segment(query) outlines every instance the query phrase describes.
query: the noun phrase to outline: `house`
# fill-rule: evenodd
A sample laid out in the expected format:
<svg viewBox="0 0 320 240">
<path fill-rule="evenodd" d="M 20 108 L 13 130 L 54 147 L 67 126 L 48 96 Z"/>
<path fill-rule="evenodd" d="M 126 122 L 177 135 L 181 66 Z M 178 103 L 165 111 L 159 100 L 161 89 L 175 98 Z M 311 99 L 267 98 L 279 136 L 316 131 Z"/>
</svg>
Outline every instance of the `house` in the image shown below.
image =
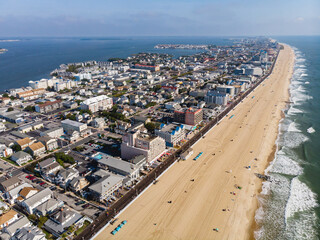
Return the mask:
<svg viewBox="0 0 320 240">
<path fill-rule="evenodd" d="M 64 204 L 64 202 L 63 201 L 51 198 L 45 202 L 41 204 L 34 209 L 34 213 L 39 216 L 44 216 L 48 214 L 50 214 L 57 209 L 62 207 Z"/>
<path fill-rule="evenodd" d="M 105 126 L 105 122 L 104 118 L 95 118 L 91 123 L 92 126 L 96 128 L 103 128 Z"/>
<path fill-rule="evenodd" d="M 17 231 L 12 238 L 12 240 L 46 240 L 45 234 L 39 228 L 35 226 L 27 226 L 29 227 L 24 227 Z"/>
<path fill-rule="evenodd" d="M 19 152 L 14 153 L 11 157 L 10 159 L 15 162 L 20 166 L 25 163 L 26 163 L 33 158 L 32 157 L 30 154 L 29 154 L 23 151 L 19 151 Z"/>
<path fill-rule="evenodd" d="M 25 138 L 17 140 L 15 144 L 19 145 L 21 148 L 23 150 L 33 143 L 33 141 L 28 137 Z"/>
<path fill-rule="evenodd" d="M 18 130 L 23 133 L 25 133 L 29 132 L 33 130 L 31 125 L 26 125 L 19 127 L 19 129 Z"/>
<path fill-rule="evenodd" d="M 16 220 L 18 219 L 18 213 L 15 211 L 11 209 L 10 211 L 9 209 L 9 211 L 5 213 L 0 216 L 0 229 L 2 229 L 12 223 Z"/>
<path fill-rule="evenodd" d="M 98 201 L 102 201 L 106 199 L 115 191 L 120 187 L 122 186 L 122 183 L 124 179 L 124 177 L 110 173 L 108 175 L 103 177 L 89 187 L 88 189 L 94 198 Z"/>
<path fill-rule="evenodd" d="M 79 176 L 79 172 L 75 169 L 71 168 L 67 169 L 61 169 L 56 175 L 56 180 L 55 178 L 56 183 L 63 187 L 65 187 L 70 183 L 72 179 Z"/>
<path fill-rule="evenodd" d="M 21 203 L 21 205 L 29 214 L 33 214 L 34 209 L 41 204 L 45 202 L 53 196 L 53 192 L 48 188 L 45 188 L 45 189 L 37 193 L 31 197 L 25 200 Z"/>
<path fill-rule="evenodd" d="M 74 192 L 76 192 L 80 191 L 85 188 L 85 187 L 89 185 L 89 182 L 83 177 L 78 176 L 78 177 L 73 178 L 70 182 L 69 184 L 69 188 Z"/>
<path fill-rule="evenodd" d="M 45 153 L 46 149 L 44 145 L 40 142 L 36 142 L 36 143 L 31 144 L 27 149 L 31 151 L 33 157 L 37 157 Z"/>
<path fill-rule="evenodd" d="M 0 144 L 0 157 L 8 157 L 12 155 L 13 154 L 13 150 L 9 147 L 8 147 L 4 144 Z"/>
<path fill-rule="evenodd" d="M 6 192 L 11 190 L 18 186 L 21 182 L 21 181 L 18 176 L 14 176 L 7 179 L 3 179 L 5 180 L 0 181 L 0 189 L 2 192 Z"/>
<path fill-rule="evenodd" d="M 23 187 L 19 192 L 19 197 L 18 195 L 17 201 L 23 201 L 29 198 L 39 192 L 40 191 L 32 187 Z"/>
<path fill-rule="evenodd" d="M 41 121 L 37 121 L 31 124 L 33 130 L 37 130 L 43 128 L 44 128 L 44 126 L 42 122 Z"/>
<path fill-rule="evenodd" d="M 28 183 L 21 183 L 23 184 L 19 184 L 14 188 L 6 192 L 5 192 L 4 196 L 7 201 L 11 204 L 14 204 L 16 200 L 20 195 L 19 196 L 20 191 L 24 188 L 33 188 L 31 187 L 33 186 Z"/>
<path fill-rule="evenodd" d="M 58 163 L 57 163 L 55 158 L 53 157 L 51 158 L 49 158 L 43 161 L 38 163 L 37 169 L 39 170 L 41 175 L 47 180 L 51 182 L 54 182 L 56 173 L 61 169 L 62 169 L 62 166 Z"/>
<path fill-rule="evenodd" d="M 1 123 L 0 124 L 0 132 L 2 132 L 6 131 L 6 127 L 5 124 Z"/>
<path fill-rule="evenodd" d="M 11 237 L 18 231 L 24 227 L 28 227 L 31 226 L 31 222 L 29 221 L 27 217 L 23 216 L 15 221 L 9 225 L 3 228 L 2 231 L 4 233 L 0 235 L 0 237 L 3 239 L 7 239 L 3 237 L 3 234 L 8 234 L 7 235 L 9 240 L 10 236 Z"/>
<path fill-rule="evenodd" d="M 127 130 L 131 127 L 131 124 L 120 120 L 118 120 L 117 119 L 116 124 L 115 132 L 119 134 L 125 134 Z"/>
<path fill-rule="evenodd" d="M 44 227 L 47 231 L 51 233 L 55 236 L 58 237 L 62 234 L 67 231 L 68 227 L 72 225 L 78 225 L 82 224 L 83 220 L 84 220 L 82 215 L 78 213 L 67 208 L 65 208 L 51 215 L 49 219 L 45 222 Z"/>
<path fill-rule="evenodd" d="M 58 141 L 56 139 L 52 138 L 51 138 L 48 136 L 41 136 L 43 137 L 39 137 L 38 140 L 40 142 L 44 145 L 47 151 L 52 151 L 58 148 Z"/>
</svg>

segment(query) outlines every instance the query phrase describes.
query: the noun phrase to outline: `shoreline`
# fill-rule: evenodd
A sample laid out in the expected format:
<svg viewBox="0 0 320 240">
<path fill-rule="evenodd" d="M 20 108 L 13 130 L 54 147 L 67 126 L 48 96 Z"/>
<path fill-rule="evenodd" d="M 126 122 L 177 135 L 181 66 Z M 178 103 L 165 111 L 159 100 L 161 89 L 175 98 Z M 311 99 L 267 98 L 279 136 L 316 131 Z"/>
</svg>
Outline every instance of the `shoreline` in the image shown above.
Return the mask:
<svg viewBox="0 0 320 240">
<path fill-rule="evenodd" d="M 281 112 L 286 104 L 291 76 L 285 70 L 291 65 L 290 50 L 286 48 L 282 57 L 277 61 L 275 71 L 261 85 L 245 99 L 243 104 L 232 111 L 237 116 L 231 119 L 226 118 L 217 126 L 208 132 L 205 142 L 201 141 L 194 146 L 194 156 L 200 151 L 204 152 L 203 156 L 197 161 L 192 161 L 192 156 L 186 161 L 177 163 L 168 170 L 156 185 L 152 186 L 138 199 L 119 216 L 120 220 L 128 220 L 126 227 L 113 238 L 117 239 L 137 239 L 141 238 L 172 239 L 181 238 L 216 239 L 248 239 L 253 236 L 253 228 L 255 221 L 255 212 L 258 206 L 258 200 L 256 196 L 261 192 L 262 181 L 244 167 L 252 165 L 254 172 L 262 173 L 274 157 L 276 139 L 278 135 L 278 129 L 279 123 L 282 118 Z M 112 226 L 107 226 L 96 239 L 102 239 L 111 232 Z M 237 195 L 230 197 L 229 191 L 233 190 L 235 184 L 242 186 L 242 190 L 235 190 Z M 211 231 L 213 226 L 219 227 L 219 234 Z M 281 82 L 275 80 L 282 76 L 288 80 Z M 195 183 L 189 183 L 192 176 L 196 179 Z M 167 200 L 172 200 L 173 204 L 168 206 Z M 278 70 L 279 65 L 287 68 Z M 253 161 L 255 155 L 260 161 Z M 220 210 L 227 208 L 227 212 Z M 232 173 L 226 173 L 231 169 Z M 252 153 L 257 151 L 258 155 Z M 235 155 L 235 151 L 240 153 Z M 147 228 L 148 225 L 154 225 Z"/>
<path fill-rule="evenodd" d="M 280 127 L 282 122 L 285 118 L 286 117 L 284 112 L 288 110 L 290 106 L 291 102 L 290 86 L 291 84 L 292 78 L 294 71 L 294 67 L 296 59 L 294 51 L 290 46 L 283 43 L 280 44 L 285 45 L 290 48 L 290 49 L 293 53 L 293 59 L 294 57 L 293 65 L 291 68 L 290 76 L 287 91 L 286 101 L 284 107 L 281 112 L 281 117 L 278 122 L 278 131 L 276 137 L 276 138 L 272 151 L 269 156 L 267 160 L 267 163 L 265 167 L 264 172 L 266 171 L 266 170 L 275 159 L 277 153 L 279 149 L 277 142 L 280 135 Z M 256 205 L 253 217 L 253 222 L 251 228 L 250 240 L 255 240 L 254 234 L 261 226 L 258 225 L 255 219 L 256 213 L 257 210 L 262 206 L 257 198 L 257 205 Z M 257 194 L 258 198 L 262 191 L 262 185 L 264 181 L 262 179 L 260 185 L 260 188 Z"/>
</svg>

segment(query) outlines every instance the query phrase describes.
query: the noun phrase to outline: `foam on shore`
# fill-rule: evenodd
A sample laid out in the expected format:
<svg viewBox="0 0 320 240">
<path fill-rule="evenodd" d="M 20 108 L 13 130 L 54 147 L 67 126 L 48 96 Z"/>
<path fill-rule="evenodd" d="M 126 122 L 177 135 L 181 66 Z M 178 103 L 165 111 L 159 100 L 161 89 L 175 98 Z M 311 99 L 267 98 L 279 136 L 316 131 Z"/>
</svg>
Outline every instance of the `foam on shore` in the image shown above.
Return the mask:
<svg viewBox="0 0 320 240">
<path fill-rule="evenodd" d="M 256 212 L 255 219 L 259 227 L 254 233 L 254 237 L 259 240 L 266 239 L 314 239 L 317 235 L 317 219 L 314 208 L 318 206 L 316 195 L 300 178 L 303 174 L 303 160 L 298 157 L 294 150 L 308 140 L 307 133 L 312 129 L 305 130 L 294 120 L 297 115 L 305 113 L 299 107 L 305 102 L 311 99 L 303 85 L 306 83 L 307 74 L 302 53 L 297 49 L 293 47 L 296 56 L 295 65 L 290 87 L 291 103 L 287 111 L 285 111 L 285 118 L 280 121 L 279 128 L 279 134 L 276 142 L 277 148 L 274 160 L 270 164 L 264 172 L 271 176 L 271 182 L 263 182 L 262 190 L 258 198 L 260 206 Z"/>
</svg>

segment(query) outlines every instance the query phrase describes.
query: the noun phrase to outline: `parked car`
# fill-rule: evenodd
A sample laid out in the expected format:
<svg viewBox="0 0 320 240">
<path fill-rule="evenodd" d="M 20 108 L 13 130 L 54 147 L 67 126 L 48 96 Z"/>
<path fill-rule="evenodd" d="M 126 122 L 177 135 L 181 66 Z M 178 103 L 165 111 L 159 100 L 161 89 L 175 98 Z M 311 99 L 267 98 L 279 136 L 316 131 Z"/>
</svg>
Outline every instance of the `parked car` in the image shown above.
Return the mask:
<svg viewBox="0 0 320 240">
<path fill-rule="evenodd" d="M 75 203 L 76 206 L 80 205 L 85 203 L 86 202 L 82 200 L 80 201 Z"/>
</svg>

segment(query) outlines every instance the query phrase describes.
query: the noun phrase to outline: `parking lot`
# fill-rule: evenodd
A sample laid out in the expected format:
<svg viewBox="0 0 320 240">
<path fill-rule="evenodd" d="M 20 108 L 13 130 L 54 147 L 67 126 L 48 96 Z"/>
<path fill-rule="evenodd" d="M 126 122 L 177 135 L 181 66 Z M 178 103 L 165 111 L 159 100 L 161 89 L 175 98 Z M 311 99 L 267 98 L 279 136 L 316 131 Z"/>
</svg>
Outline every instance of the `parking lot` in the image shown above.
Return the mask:
<svg viewBox="0 0 320 240">
<path fill-rule="evenodd" d="M 97 214 L 103 212 L 96 207 L 77 197 L 70 193 L 65 193 L 62 191 L 55 191 L 54 196 L 55 194 L 55 197 L 65 202 L 68 206 L 81 213 L 89 217 L 90 218 L 95 218 Z"/>
</svg>

